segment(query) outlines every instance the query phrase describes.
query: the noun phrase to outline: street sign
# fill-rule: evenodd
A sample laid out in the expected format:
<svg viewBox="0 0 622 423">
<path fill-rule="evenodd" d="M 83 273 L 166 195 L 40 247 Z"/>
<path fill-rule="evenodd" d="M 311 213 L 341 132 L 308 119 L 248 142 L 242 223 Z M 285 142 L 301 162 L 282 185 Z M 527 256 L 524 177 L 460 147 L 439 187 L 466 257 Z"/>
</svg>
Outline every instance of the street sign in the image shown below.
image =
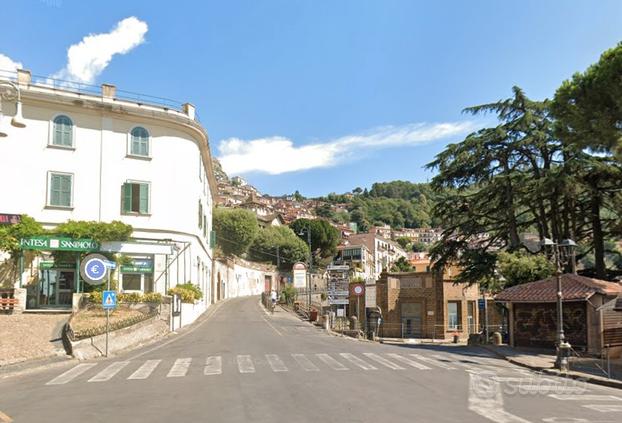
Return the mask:
<svg viewBox="0 0 622 423">
<path fill-rule="evenodd" d="M 329 304 L 332 305 L 345 305 L 349 304 L 349 299 L 347 298 L 340 298 L 342 297 L 337 298 L 331 297 L 329 295 L 328 300 Z"/>
<path fill-rule="evenodd" d="M 365 294 L 365 288 L 363 284 L 357 283 L 351 285 L 351 295 L 359 297 Z"/>
<path fill-rule="evenodd" d="M 112 270 L 116 269 L 116 263 L 113 261 L 105 260 L 104 263 L 107 268 Z"/>
<path fill-rule="evenodd" d="M 90 254 L 84 258 L 81 265 L 80 274 L 86 282 L 92 285 L 99 285 L 103 283 L 108 273 L 108 268 L 106 264 L 110 261 L 105 257 L 99 254 Z"/>
<path fill-rule="evenodd" d="M 295 288 L 302 288 L 306 287 L 306 280 L 307 276 L 306 265 L 303 263 L 296 263 L 293 267 L 293 278 L 294 282 L 293 283 Z"/>
<path fill-rule="evenodd" d="M 112 309 L 116 308 L 117 304 L 117 298 L 116 291 L 103 291 L 102 296 L 102 307 L 106 310 Z"/>
<path fill-rule="evenodd" d="M 478 299 L 478 308 L 482 310 L 486 308 L 485 304 L 485 300 L 483 299 Z"/>
</svg>

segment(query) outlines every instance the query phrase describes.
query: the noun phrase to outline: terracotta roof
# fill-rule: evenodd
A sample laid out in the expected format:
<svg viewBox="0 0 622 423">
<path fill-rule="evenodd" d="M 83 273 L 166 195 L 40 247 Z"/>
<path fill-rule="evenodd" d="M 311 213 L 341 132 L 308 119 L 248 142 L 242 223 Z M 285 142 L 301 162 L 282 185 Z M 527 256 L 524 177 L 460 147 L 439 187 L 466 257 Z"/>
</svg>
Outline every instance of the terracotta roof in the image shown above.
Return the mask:
<svg viewBox="0 0 622 423">
<path fill-rule="evenodd" d="M 586 300 L 595 294 L 601 294 L 609 296 L 613 296 L 622 294 L 622 285 L 618 283 L 589 278 L 572 274 L 565 274 L 561 276 L 562 278 L 562 293 L 564 301 L 575 301 Z M 494 297 L 497 301 L 520 302 L 555 302 L 557 299 L 557 286 L 556 277 L 551 277 L 546 279 L 514 286 L 506 289 L 499 293 Z"/>
</svg>

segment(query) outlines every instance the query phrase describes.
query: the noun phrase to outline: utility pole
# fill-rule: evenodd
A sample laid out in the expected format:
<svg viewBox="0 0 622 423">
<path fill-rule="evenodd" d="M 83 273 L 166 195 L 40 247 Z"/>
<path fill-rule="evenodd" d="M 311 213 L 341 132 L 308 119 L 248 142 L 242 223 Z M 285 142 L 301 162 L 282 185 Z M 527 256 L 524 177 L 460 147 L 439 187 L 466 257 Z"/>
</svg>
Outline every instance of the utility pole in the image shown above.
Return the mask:
<svg viewBox="0 0 622 423">
<path fill-rule="evenodd" d="M 280 260 L 279 247 L 277 244 L 276 248 L 277 264 L 277 269 L 281 268 L 280 267 Z"/>
</svg>

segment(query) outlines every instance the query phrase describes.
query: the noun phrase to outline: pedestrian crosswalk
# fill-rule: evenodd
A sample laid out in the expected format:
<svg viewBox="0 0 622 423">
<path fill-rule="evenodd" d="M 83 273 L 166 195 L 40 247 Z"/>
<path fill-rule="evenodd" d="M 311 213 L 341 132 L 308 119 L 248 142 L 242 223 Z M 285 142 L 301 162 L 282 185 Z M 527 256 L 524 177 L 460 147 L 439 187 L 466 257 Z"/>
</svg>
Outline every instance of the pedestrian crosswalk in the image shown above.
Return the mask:
<svg viewBox="0 0 622 423">
<path fill-rule="evenodd" d="M 137 381 L 158 377 L 175 379 L 197 374 L 197 368 L 205 376 L 216 376 L 231 372 L 246 375 L 269 372 L 277 373 L 296 372 L 341 372 L 350 371 L 377 372 L 382 370 L 395 371 L 425 371 L 434 370 L 453 371 L 459 369 L 469 371 L 470 365 L 455 367 L 456 358 L 451 355 L 365 352 L 356 353 L 348 352 L 339 353 L 295 353 L 282 355 L 276 354 L 267 354 L 213 355 L 203 358 L 184 357 L 172 360 L 158 359 L 150 359 L 143 361 L 122 361 L 98 363 L 81 363 L 47 382 L 46 385 L 63 385 L 71 382 L 84 381 L 88 383 L 105 382 L 122 379 Z M 513 371 L 520 376 L 520 369 L 506 367 L 507 372 Z"/>
</svg>

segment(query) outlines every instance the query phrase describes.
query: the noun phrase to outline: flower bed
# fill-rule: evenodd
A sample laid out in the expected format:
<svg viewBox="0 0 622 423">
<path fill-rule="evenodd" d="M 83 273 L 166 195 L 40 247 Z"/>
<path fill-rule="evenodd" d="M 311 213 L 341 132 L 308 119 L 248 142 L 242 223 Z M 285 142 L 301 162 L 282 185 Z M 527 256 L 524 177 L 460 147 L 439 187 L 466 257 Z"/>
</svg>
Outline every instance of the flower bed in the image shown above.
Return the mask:
<svg viewBox="0 0 622 423">
<path fill-rule="evenodd" d="M 72 316 L 69 322 L 69 335 L 72 340 L 76 340 L 96 336 L 106 332 L 106 311 L 100 307 L 95 305 L 91 305 Z M 109 330 L 113 331 L 134 325 L 138 323 L 156 316 L 159 314 L 159 307 L 147 304 L 139 306 L 123 305 L 119 305 L 115 310 L 111 310 L 109 318 Z"/>
</svg>

